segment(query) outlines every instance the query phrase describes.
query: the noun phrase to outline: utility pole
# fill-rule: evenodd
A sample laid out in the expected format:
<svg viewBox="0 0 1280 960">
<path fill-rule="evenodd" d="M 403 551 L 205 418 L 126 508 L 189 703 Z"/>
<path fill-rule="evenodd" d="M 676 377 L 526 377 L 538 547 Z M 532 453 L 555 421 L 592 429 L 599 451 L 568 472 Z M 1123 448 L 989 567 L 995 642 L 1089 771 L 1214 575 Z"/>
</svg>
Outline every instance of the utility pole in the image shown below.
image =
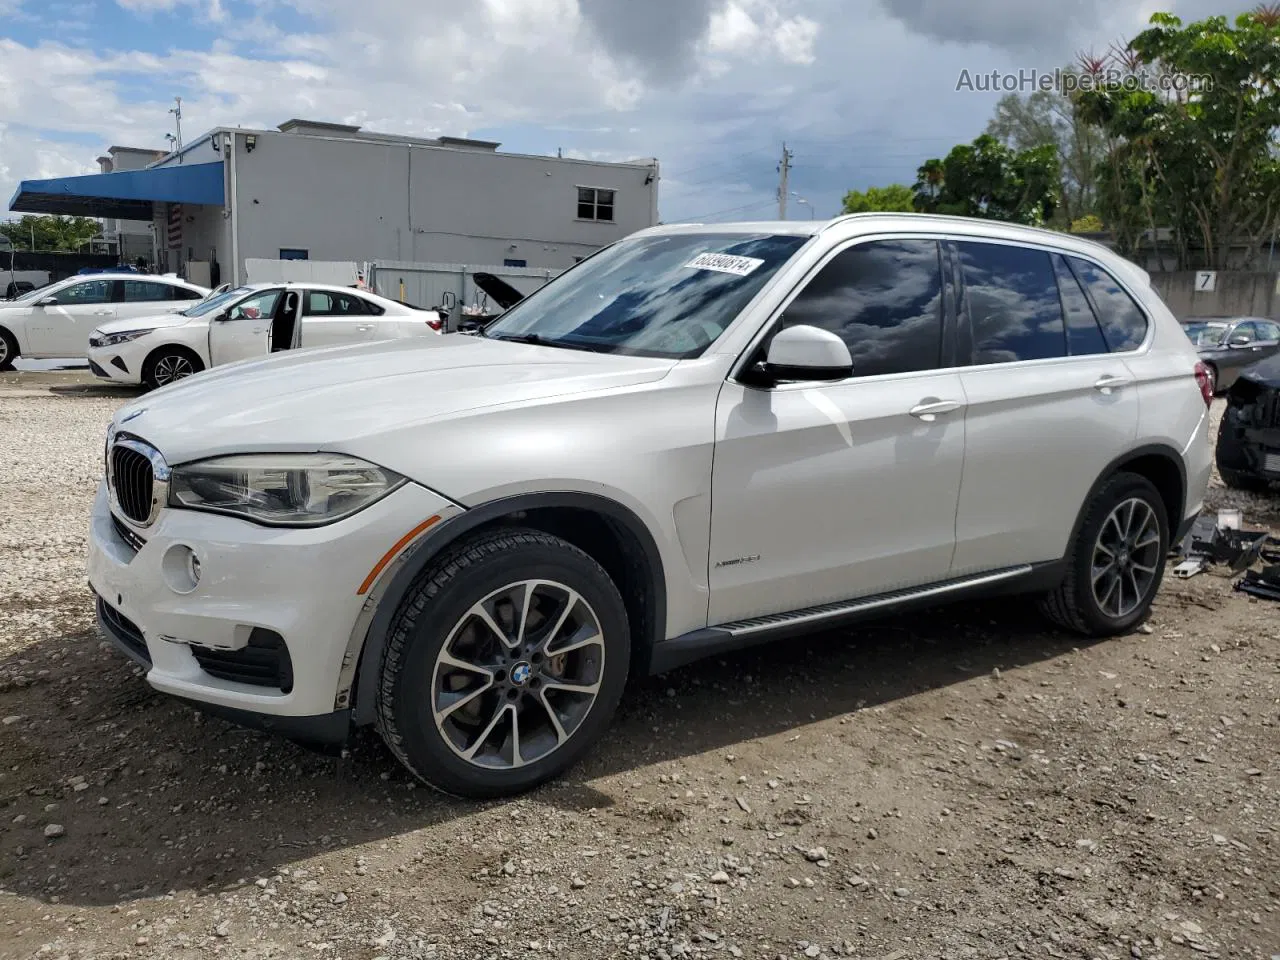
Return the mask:
<svg viewBox="0 0 1280 960">
<path fill-rule="evenodd" d="M 779 212 L 779 219 L 783 220 L 787 219 L 787 204 L 789 172 L 793 155 L 784 142 L 782 149 L 782 156 L 777 169 L 780 174 L 780 181 L 778 190 Z"/>
<path fill-rule="evenodd" d="M 182 97 L 175 97 L 176 105 L 174 108 L 170 108 L 169 112 L 175 116 L 176 130 L 176 135 L 174 139 L 176 153 L 182 150 L 182 132 L 181 123 L 182 113 L 181 111 Z"/>
</svg>

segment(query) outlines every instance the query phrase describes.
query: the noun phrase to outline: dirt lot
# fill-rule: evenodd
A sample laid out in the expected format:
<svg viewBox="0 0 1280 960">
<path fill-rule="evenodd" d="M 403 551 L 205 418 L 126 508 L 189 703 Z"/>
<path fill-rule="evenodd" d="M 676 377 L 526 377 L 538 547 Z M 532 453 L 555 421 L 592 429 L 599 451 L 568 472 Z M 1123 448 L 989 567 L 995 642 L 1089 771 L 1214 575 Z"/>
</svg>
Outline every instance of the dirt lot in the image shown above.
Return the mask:
<svg viewBox="0 0 1280 960">
<path fill-rule="evenodd" d="M 1280 608 L 1248 598 L 1214 575 L 1166 584 L 1147 629 L 1095 646 L 1050 630 L 1022 602 L 972 606 L 806 639 L 703 664 L 635 688 L 606 742 L 567 780 L 515 801 L 480 805 L 451 802 L 415 786 L 374 738 L 364 739 L 347 761 L 327 758 L 198 715 L 149 691 L 134 668 L 95 636 L 83 570 L 85 517 L 98 476 L 103 428 L 121 397 L 87 386 L 83 374 L 28 373 L 0 375 L 0 884 L 0 957 L 387 957 L 854 957 L 883 960 L 1043 957 L 1099 958 L 1264 957 L 1280 955 Z M 1280 528 L 1280 498 L 1231 497 L 1215 483 L 1213 505 L 1242 505 L 1247 519 Z"/>
</svg>

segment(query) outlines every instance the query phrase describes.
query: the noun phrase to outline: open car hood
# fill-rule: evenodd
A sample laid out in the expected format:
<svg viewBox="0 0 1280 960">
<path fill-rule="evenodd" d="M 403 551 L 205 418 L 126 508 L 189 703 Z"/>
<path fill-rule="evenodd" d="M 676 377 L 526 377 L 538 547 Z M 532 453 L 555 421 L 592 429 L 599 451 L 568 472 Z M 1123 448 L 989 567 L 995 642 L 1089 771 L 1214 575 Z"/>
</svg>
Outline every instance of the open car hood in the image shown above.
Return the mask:
<svg viewBox="0 0 1280 960">
<path fill-rule="evenodd" d="M 477 287 L 490 297 L 501 309 L 507 310 L 523 299 L 525 295 L 509 284 L 492 274 L 482 272 L 473 274 L 473 281 Z"/>
</svg>

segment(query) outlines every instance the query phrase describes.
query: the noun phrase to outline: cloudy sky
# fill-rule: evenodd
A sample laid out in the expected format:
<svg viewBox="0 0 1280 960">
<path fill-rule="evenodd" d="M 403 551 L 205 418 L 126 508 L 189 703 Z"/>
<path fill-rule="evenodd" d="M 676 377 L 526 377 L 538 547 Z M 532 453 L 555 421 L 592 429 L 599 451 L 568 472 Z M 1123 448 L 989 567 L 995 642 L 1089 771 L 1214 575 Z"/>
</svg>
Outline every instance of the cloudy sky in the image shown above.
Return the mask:
<svg viewBox="0 0 1280 960">
<path fill-rule="evenodd" d="M 961 72 L 1052 70 L 1085 49 L 1103 53 L 1111 42 L 1134 34 L 1156 10 L 1171 10 L 1187 18 L 1241 11 L 1210 0 L 359 0 L 0 0 L 0 197 L 6 205 L 19 180 L 96 172 L 95 158 L 110 144 L 164 147 L 174 95 L 183 96 L 183 129 L 188 139 L 217 124 L 271 128 L 291 116 L 341 122 L 392 133 L 465 135 L 500 140 L 505 150 L 617 159 L 657 156 L 662 163 L 661 216 L 664 220 L 760 218 L 776 212 L 777 161 L 784 139 L 795 154 L 790 188 L 810 204 L 790 203 L 791 217 L 833 215 L 845 189 L 912 180 L 919 163 L 981 133 L 996 95 L 955 90 Z"/>
</svg>

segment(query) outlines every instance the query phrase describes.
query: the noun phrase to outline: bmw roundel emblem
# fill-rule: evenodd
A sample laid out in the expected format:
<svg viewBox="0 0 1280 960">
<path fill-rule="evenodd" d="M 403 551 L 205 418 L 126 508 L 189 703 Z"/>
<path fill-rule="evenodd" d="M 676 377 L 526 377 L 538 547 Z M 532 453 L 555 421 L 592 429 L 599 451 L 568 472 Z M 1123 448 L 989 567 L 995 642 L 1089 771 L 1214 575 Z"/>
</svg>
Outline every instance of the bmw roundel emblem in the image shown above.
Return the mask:
<svg viewBox="0 0 1280 960">
<path fill-rule="evenodd" d="M 532 671 L 531 665 L 525 661 L 521 661 L 512 668 L 511 675 L 511 679 L 514 684 L 521 685 L 525 684 L 528 680 Z"/>
</svg>

